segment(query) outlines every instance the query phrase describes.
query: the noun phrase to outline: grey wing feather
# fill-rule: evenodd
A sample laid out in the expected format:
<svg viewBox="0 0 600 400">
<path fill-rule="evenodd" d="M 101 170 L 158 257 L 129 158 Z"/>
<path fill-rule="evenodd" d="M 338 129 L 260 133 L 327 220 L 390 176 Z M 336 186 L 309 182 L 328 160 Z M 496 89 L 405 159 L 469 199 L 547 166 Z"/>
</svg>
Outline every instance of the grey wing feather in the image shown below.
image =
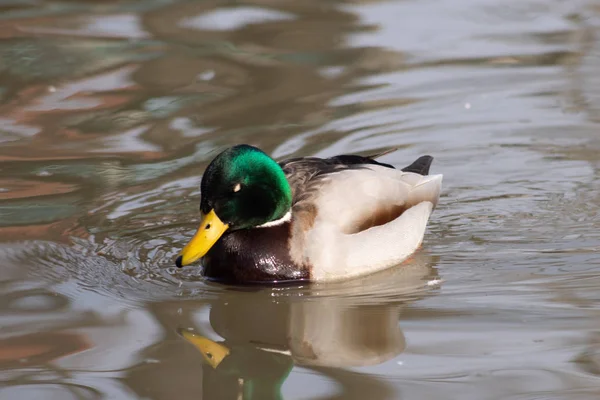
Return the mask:
<svg viewBox="0 0 600 400">
<path fill-rule="evenodd" d="M 326 159 L 312 158 L 301 158 L 284 161 L 280 164 L 287 178 L 292 190 L 293 204 L 296 204 L 311 197 L 315 193 L 325 177 L 330 174 L 340 170 L 345 169 L 343 165 L 339 165 L 328 163 Z"/>
<path fill-rule="evenodd" d="M 347 155 L 340 155 L 329 158 L 305 157 L 297 158 L 281 161 L 279 164 L 284 171 L 292 189 L 293 205 L 312 197 L 327 176 L 340 171 L 355 168 L 360 168 L 366 164 L 375 164 L 390 168 L 394 168 L 393 166 L 375 161 L 371 158 L 389 153 L 386 152 L 371 156 Z"/>
</svg>

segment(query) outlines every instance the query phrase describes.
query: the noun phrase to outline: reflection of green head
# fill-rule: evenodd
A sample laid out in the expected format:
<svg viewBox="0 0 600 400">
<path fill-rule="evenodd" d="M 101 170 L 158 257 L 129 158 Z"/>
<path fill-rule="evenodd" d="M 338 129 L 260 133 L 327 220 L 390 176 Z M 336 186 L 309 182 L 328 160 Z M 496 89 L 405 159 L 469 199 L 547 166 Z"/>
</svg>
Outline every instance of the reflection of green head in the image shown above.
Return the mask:
<svg viewBox="0 0 600 400">
<path fill-rule="evenodd" d="M 220 220 L 229 225 L 229 229 L 243 229 L 257 226 L 283 217 L 290 208 L 292 199 L 291 189 L 284 173 L 279 164 L 260 149 L 247 145 L 239 145 L 230 148 L 219 154 L 208 166 L 202 179 L 201 188 L 202 196 L 200 208 L 203 213 L 207 214 L 213 209 Z"/>
<path fill-rule="evenodd" d="M 203 380 L 203 393 L 207 399 L 238 399 L 241 393 L 244 400 L 282 400 L 281 388 L 293 367 L 293 362 L 290 356 L 266 351 L 247 345 L 229 347 L 224 343 L 218 343 L 207 338 L 187 331 L 180 331 L 180 334 L 200 351 L 205 361 L 211 368 L 202 369 L 205 376 Z"/>
<path fill-rule="evenodd" d="M 236 346 L 231 348 L 231 356 L 225 358 L 220 367 L 209 373 L 216 378 L 214 385 L 219 385 L 219 379 L 223 385 L 234 378 L 237 386 L 237 393 L 243 393 L 243 400 L 279 400 L 283 399 L 281 392 L 283 384 L 289 375 L 294 365 L 290 356 L 266 351 L 249 346 Z M 207 398 L 230 398 L 217 396 L 211 392 Z"/>
</svg>

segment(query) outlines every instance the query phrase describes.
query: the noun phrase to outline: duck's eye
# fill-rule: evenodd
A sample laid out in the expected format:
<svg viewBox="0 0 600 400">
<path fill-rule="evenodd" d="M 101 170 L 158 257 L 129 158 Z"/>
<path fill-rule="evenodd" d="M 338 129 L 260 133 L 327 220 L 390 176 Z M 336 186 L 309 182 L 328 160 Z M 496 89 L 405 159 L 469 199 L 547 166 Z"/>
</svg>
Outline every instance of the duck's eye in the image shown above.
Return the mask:
<svg viewBox="0 0 600 400">
<path fill-rule="evenodd" d="M 209 224 L 208 223 L 205 227 L 205 229 L 208 229 L 206 230 L 210 229 L 211 225 Z"/>
<path fill-rule="evenodd" d="M 234 186 L 233 190 L 234 194 L 236 192 L 239 192 L 241 189 L 241 185 L 242 184 L 238 183 Z"/>
<path fill-rule="evenodd" d="M 207 352 L 206 355 L 208 359 L 212 359 L 213 357 L 213 355 L 211 353 Z"/>
</svg>

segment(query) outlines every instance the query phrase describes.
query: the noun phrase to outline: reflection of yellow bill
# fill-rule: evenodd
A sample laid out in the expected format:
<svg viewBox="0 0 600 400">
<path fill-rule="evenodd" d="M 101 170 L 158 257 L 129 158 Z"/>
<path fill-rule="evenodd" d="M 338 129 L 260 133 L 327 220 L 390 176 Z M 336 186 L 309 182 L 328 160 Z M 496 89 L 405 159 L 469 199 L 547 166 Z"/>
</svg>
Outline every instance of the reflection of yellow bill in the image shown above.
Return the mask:
<svg viewBox="0 0 600 400">
<path fill-rule="evenodd" d="M 225 346 L 204 337 L 191 332 L 190 331 L 180 330 L 180 334 L 189 342 L 201 352 L 205 360 L 212 368 L 216 368 L 231 351 Z"/>
<path fill-rule="evenodd" d="M 203 216 L 200 225 L 194 236 L 181 252 L 176 262 L 177 266 L 180 267 L 193 263 L 205 255 L 215 243 L 228 228 L 229 226 L 221 221 L 214 211 L 213 209 L 207 214 Z"/>
</svg>

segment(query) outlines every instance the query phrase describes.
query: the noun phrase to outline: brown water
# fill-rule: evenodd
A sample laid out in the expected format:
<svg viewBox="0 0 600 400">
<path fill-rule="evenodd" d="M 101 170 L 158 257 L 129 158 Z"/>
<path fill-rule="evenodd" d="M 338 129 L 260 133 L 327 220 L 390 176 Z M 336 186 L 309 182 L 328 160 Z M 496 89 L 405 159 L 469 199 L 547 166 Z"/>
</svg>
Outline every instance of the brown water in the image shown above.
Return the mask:
<svg viewBox="0 0 600 400">
<path fill-rule="evenodd" d="M 600 4 L 586 1 L 531 0 L 502 2 L 466 0 L 402 1 L 315 0 L 293 1 L 80 1 L 6 0 L 0 2 L 0 356 L 0 399 L 464 399 L 595 399 L 600 397 L 600 175 Z M 240 142 L 256 144 L 277 157 L 363 152 L 399 145 L 400 149 L 383 160 L 401 166 L 426 153 L 435 156 L 433 172 L 445 174 L 443 200 L 431 219 L 424 246 L 410 264 L 356 281 L 332 285 L 242 289 L 204 283 L 197 268 L 175 269 L 172 261 L 196 227 L 200 175 L 207 163 L 222 148 Z"/>
</svg>

